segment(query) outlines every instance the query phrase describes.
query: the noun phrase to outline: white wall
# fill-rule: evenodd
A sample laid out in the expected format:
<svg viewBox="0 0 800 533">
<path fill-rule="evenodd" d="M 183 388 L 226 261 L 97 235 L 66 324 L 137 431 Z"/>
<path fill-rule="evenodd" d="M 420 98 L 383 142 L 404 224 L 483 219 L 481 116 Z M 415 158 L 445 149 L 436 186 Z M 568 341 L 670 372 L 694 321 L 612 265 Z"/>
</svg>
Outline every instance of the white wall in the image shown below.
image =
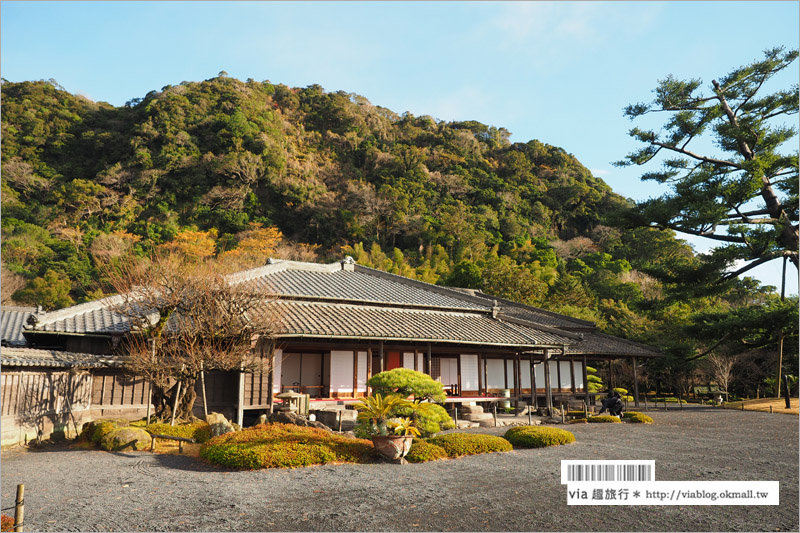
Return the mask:
<svg viewBox="0 0 800 533">
<path fill-rule="evenodd" d="M 366 393 L 367 369 L 367 351 L 359 351 L 358 354 L 357 382 L 357 391 Z"/>
<path fill-rule="evenodd" d="M 274 354 L 273 382 L 273 393 L 277 394 L 280 393 L 282 365 L 282 361 L 283 355 L 282 349 L 275 349 Z"/>
<path fill-rule="evenodd" d="M 487 359 L 487 387 L 491 389 L 500 389 L 505 388 L 504 363 L 502 359 Z"/>
<path fill-rule="evenodd" d="M 531 386 L 530 365 L 530 361 L 523 359 L 520 364 L 521 370 L 521 388 L 525 389 L 529 389 Z"/>
<path fill-rule="evenodd" d="M 479 389 L 478 374 L 478 356 L 471 354 L 460 354 L 461 362 L 461 387 L 462 391 L 476 391 Z"/>
<path fill-rule="evenodd" d="M 558 388 L 558 372 L 557 367 L 558 361 L 549 361 L 550 385 L 551 389 L 555 389 Z"/>
<path fill-rule="evenodd" d="M 404 368 L 414 370 L 414 352 L 403 352 L 402 367 Z"/>
<path fill-rule="evenodd" d="M 583 365 L 582 361 L 572 361 L 573 367 L 574 368 L 575 384 L 576 390 L 580 390 L 584 388 L 583 375 Z"/>
<path fill-rule="evenodd" d="M 331 393 L 353 393 L 353 351 L 335 351 L 331 351 L 330 389 Z"/>
<path fill-rule="evenodd" d="M 570 369 L 571 365 L 571 361 L 559 361 L 561 376 L 561 389 L 570 388 L 572 383 Z"/>
</svg>

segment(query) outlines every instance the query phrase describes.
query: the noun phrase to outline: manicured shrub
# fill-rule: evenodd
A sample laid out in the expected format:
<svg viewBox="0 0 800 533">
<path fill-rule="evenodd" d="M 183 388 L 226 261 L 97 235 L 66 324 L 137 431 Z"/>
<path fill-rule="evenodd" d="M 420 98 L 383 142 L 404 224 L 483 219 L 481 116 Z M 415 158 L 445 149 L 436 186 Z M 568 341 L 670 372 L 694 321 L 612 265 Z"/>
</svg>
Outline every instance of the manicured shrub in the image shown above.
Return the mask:
<svg viewBox="0 0 800 533">
<path fill-rule="evenodd" d="M 576 418 L 578 419 L 573 419 L 568 421 L 567 423 L 569 424 L 588 423 L 588 422 L 587 418 Z"/>
<path fill-rule="evenodd" d="M 227 433 L 211 439 L 200 448 L 200 455 L 209 461 L 222 466 L 247 469 L 268 468 L 291 468 L 336 462 L 361 463 L 375 461 L 376 453 L 371 441 L 349 438 L 316 428 L 298 426 L 290 424 L 267 424 L 252 427 L 233 433 Z"/>
<path fill-rule="evenodd" d="M 404 368 L 397 368 L 392 370 L 381 372 L 371 377 L 366 384 L 373 388 L 373 393 L 388 394 L 397 393 L 406 398 L 413 395 L 416 400 L 429 400 L 434 402 L 443 403 L 446 398 L 442 384 L 424 373 Z"/>
<path fill-rule="evenodd" d="M 173 426 L 166 423 L 152 423 L 144 428 L 151 434 L 158 434 L 195 439 L 196 442 L 202 443 L 207 441 L 212 437 L 211 428 L 207 422 L 203 421 L 199 421 L 188 424 L 184 424 Z"/>
<path fill-rule="evenodd" d="M 570 432 L 559 428 L 535 426 L 518 426 L 510 429 L 505 433 L 504 438 L 510 442 L 514 447 L 530 448 L 534 448 L 565 444 L 576 441 L 574 435 Z"/>
<path fill-rule="evenodd" d="M 430 443 L 422 439 L 414 439 L 410 450 L 405 458 L 410 462 L 415 463 L 419 463 L 447 458 L 448 456 L 447 452 L 440 446 Z"/>
<path fill-rule="evenodd" d="M 647 415 L 639 412 L 627 412 L 623 414 L 623 418 L 628 422 L 635 423 L 653 424 L 653 419 Z"/>
<path fill-rule="evenodd" d="M 449 457 L 456 457 L 483 453 L 511 451 L 513 448 L 510 442 L 503 438 L 491 435 L 481 434 L 455 433 L 450 433 L 432 437 L 428 442 L 443 448 Z"/>
<path fill-rule="evenodd" d="M 14 524 L 14 518 L 3 513 L 0 517 L 0 531 L 5 532 L 12 532 Z"/>
<path fill-rule="evenodd" d="M 145 429 L 128 426 L 129 427 L 114 428 L 103 436 L 100 442 L 101 447 L 108 451 L 127 450 L 144 450 L 149 448 L 151 444 L 151 435 Z"/>
<path fill-rule="evenodd" d="M 429 437 L 443 430 L 456 428 L 453 420 L 447 412 L 441 405 L 434 403 L 420 403 L 415 411 L 416 417 L 416 425 L 422 437 Z M 411 413 L 410 409 L 407 410 L 403 409 L 400 413 L 407 416 Z"/>
<path fill-rule="evenodd" d="M 618 417 L 614 416 L 606 415 L 599 415 L 597 416 L 591 416 L 587 419 L 589 423 L 621 423 L 621 421 Z"/>
</svg>

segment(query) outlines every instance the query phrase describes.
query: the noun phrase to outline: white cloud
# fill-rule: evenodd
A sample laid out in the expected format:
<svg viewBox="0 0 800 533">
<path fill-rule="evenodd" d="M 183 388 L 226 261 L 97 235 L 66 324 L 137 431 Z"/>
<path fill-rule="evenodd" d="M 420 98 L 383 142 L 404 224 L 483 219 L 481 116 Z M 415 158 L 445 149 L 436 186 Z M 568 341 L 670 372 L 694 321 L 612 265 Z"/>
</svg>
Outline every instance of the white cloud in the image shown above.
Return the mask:
<svg viewBox="0 0 800 533">
<path fill-rule="evenodd" d="M 604 176 L 608 175 L 612 172 L 608 170 L 596 169 L 590 169 L 590 172 L 595 176 Z"/>
</svg>

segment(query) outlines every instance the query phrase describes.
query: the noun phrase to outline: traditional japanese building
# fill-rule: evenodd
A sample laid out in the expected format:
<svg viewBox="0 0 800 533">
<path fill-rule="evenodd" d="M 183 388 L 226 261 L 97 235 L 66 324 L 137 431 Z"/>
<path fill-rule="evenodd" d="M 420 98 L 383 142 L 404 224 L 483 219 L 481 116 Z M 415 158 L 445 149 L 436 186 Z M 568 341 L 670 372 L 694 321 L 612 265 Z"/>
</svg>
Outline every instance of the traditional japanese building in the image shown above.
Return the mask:
<svg viewBox="0 0 800 533">
<path fill-rule="evenodd" d="M 367 379 L 380 371 L 401 367 L 423 371 L 441 382 L 454 402 L 485 401 L 503 394 L 513 401 L 532 402 L 544 407 L 569 399 L 591 401 L 587 388 L 587 361 L 654 357 L 660 354 L 653 348 L 601 333 L 592 323 L 469 290 L 441 287 L 357 265 L 350 258 L 329 264 L 271 260 L 265 266 L 230 275 L 230 283 L 249 283 L 262 292 L 276 329 L 266 356 L 273 362 L 265 372 L 209 372 L 205 380 L 208 410 L 224 411 L 242 421 L 246 413 L 269 409 L 275 395 L 287 390 L 308 394 L 314 404 L 342 403 L 368 394 Z M 124 373 L 120 340 L 131 331 L 126 318 L 114 312 L 115 296 L 49 313 L 25 312 L 24 324 L 18 315 L 3 321 L 17 325 L 15 349 L 3 348 L 3 423 L 13 414 L 14 398 L 23 396 L 20 376 L 34 367 L 41 373 L 47 360 L 53 360 L 51 371 L 68 367 L 91 377 L 90 395 L 72 401 L 104 415 L 145 410 L 149 391 L 147 382 Z"/>
</svg>

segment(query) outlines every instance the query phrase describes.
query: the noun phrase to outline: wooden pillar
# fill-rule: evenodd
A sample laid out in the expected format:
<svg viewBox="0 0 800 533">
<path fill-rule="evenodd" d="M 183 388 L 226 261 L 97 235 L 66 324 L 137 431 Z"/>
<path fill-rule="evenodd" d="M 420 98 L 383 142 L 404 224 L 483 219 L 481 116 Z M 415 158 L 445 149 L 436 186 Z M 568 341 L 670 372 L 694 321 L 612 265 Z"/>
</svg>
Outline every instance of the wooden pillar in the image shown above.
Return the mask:
<svg viewBox="0 0 800 533">
<path fill-rule="evenodd" d="M 425 373 L 431 376 L 431 367 L 432 351 L 432 347 L 431 343 L 427 343 L 427 357 L 425 361 Z"/>
<path fill-rule="evenodd" d="M 478 394 L 479 396 L 484 394 L 483 387 L 483 383 L 484 385 L 481 369 L 483 357 L 479 352 L 477 362 L 478 366 L 477 370 L 478 376 Z"/>
<path fill-rule="evenodd" d="M 382 339 L 380 342 L 379 340 L 379 354 L 380 372 L 384 371 L 386 367 L 385 363 L 384 342 Z"/>
<path fill-rule="evenodd" d="M 274 369 L 275 357 L 274 348 L 271 346 L 269 355 L 268 384 L 268 410 L 271 415 L 274 411 Z"/>
<path fill-rule="evenodd" d="M 488 358 L 484 356 L 483 361 L 484 365 L 483 366 L 485 394 L 488 395 Z"/>
<path fill-rule="evenodd" d="M 244 398 L 245 386 L 244 375 L 244 371 L 240 369 L 239 374 L 239 389 L 237 411 L 237 423 L 241 429 L 243 425 Z"/>
<path fill-rule="evenodd" d="M 457 396 L 461 396 L 462 387 L 461 364 L 461 356 L 459 353 L 457 356 Z"/>
<path fill-rule="evenodd" d="M 574 365 L 572 359 L 568 359 L 570 367 L 571 389 L 572 394 L 575 394 L 576 392 Z"/>
<path fill-rule="evenodd" d="M 558 383 L 557 384 L 558 391 L 561 392 L 561 385 L 562 383 L 560 365 L 560 359 L 558 359 L 557 361 L 556 359 L 557 379 Z"/>
<path fill-rule="evenodd" d="M 509 388 L 508 383 L 508 378 L 507 365 L 508 361 L 505 355 L 503 360 L 504 366 L 504 388 L 507 389 Z"/>
<path fill-rule="evenodd" d="M 637 368 L 636 357 L 632 357 L 632 364 L 634 384 L 634 405 L 637 409 L 639 406 L 639 396 L 638 383 Z"/>
<path fill-rule="evenodd" d="M 588 371 L 587 369 L 588 363 L 585 353 L 582 358 L 583 369 L 582 370 L 583 375 L 584 393 L 585 403 L 588 407 L 589 403 L 589 394 Z"/>
<path fill-rule="evenodd" d="M 415 371 L 419 371 L 420 370 L 418 367 L 418 354 L 419 352 L 417 348 L 415 346 L 414 353 L 414 369 Z"/>
<path fill-rule="evenodd" d="M 552 393 L 550 379 L 550 353 L 549 349 L 544 349 L 544 371 L 545 383 L 546 405 L 549 414 L 551 414 L 552 408 L 553 407 L 552 400 Z"/>
<path fill-rule="evenodd" d="M 535 408 L 537 407 L 536 396 L 535 364 L 534 355 L 532 352 L 530 355 L 530 372 L 531 394 L 531 405 Z"/>
<path fill-rule="evenodd" d="M 367 382 L 372 376 L 372 348 L 370 347 L 367 351 Z M 366 390 L 366 395 L 369 396 L 371 392 L 371 388 L 367 383 Z"/>
<path fill-rule="evenodd" d="M 358 351 L 353 349 L 353 398 L 357 398 L 357 391 L 358 369 Z"/>
</svg>

